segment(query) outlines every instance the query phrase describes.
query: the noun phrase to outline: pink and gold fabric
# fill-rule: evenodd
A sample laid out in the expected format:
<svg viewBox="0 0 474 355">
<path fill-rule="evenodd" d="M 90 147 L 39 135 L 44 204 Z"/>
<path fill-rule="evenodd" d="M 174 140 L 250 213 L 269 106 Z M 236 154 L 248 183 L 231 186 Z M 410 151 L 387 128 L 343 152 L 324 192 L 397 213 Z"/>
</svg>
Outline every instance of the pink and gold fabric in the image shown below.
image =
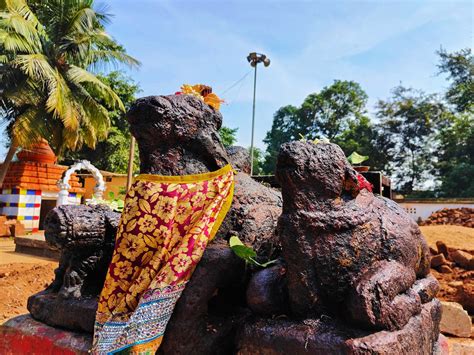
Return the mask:
<svg viewBox="0 0 474 355">
<path fill-rule="evenodd" d="M 211 173 L 181 176 L 139 175 L 126 195 L 124 209 L 119 226 L 113 256 L 99 301 L 96 320 L 92 352 L 98 354 L 122 353 L 133 354 L 154 354 L 160 345 L 168 322 L 171 316 L 175 305 L 202 256 L 207 245 L 214 237 L 232 203 L 234 183 L 234 173 L 231 166 L 227 165 L 219 170 Z"/>
</svg>

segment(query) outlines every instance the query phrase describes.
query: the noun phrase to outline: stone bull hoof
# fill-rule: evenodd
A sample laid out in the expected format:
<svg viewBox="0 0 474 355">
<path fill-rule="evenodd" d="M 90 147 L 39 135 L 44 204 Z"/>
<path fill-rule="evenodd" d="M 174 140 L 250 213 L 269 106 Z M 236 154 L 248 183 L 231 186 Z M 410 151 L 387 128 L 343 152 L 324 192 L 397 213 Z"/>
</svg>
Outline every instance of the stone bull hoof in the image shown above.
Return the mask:
<svg viewBox="0 0 474 355">
<path fill-rule="evenodd" d="M 239 339 L 236 352 L 240 355 L 278 355 L 289 354 L 296 355 L 360 354 L 417 354 L 421 355 L 433 353 L 436 348 L 439 331 L 438 327 L 441 316 L 441 307 L 438 300 L 433 300 L 423 305 L 420 313 L 410 319 L 404 327 L 396 331 L 379 331 L 375 332 L 365 331 L 355 327 L 351 327 L 324 316 L 318 319 L 310 319 L 301 321 L 262 319 L 246 324 L 239 335 Z"/>
</svg>

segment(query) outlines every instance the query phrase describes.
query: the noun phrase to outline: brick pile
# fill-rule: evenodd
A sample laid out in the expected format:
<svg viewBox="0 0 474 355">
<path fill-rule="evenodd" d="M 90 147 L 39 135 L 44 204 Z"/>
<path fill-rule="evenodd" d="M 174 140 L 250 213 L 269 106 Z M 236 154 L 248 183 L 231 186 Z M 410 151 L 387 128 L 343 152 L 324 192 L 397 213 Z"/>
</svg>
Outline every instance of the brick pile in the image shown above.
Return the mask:
<svg viewBox="0 0 474 355">
<path fill-rule="evenodd" d="M 9 219 L 8 220 L 6 216 L 0 216 L 0 238 L 3 237 L 13 237 L 20 236 L 25 234 L 25 227 L 20 221 L 16 220 Z"/>
<path fill-rule="evenodd" d="M 446 208 L 441 210 L 434 212 L 425 220 L 420 222 L 420 225 L 426 226 L 427 225 L 458 225 L 466 227 L 474 228 L 474 208 L 464 208 L 450 209 Z"/>
</svg>

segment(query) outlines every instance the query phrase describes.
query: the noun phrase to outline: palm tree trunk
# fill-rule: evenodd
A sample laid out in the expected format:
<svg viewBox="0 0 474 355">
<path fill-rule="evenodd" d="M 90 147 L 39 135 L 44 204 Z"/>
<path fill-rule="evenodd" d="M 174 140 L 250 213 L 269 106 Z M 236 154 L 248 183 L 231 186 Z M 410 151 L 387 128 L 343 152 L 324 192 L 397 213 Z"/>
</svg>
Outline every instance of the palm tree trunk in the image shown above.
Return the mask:
<svg viewBox="0 0 474 355">
<path fill-rule="evenodd" d="M 0 167 L 0 187 L 2 186 L 10 164 L 18 148 L 17 144 L 16 144 L 12 142 L 9 149 L 5 159 L 3 163 Z"/>
</svg>

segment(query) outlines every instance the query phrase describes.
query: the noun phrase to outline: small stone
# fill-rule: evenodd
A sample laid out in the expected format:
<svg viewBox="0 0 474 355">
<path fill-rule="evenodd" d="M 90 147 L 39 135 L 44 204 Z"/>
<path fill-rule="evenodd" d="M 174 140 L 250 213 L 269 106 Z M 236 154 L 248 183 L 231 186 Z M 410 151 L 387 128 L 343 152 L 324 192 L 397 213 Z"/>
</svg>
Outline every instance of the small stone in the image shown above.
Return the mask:
<svg viewBox="0 0 474 355">
<path fill-rule="evenodd" d="M 439 271 L 444 274 L 454 273 L 453 272 L 453 270 L 447 265 L 442 265 L 439 267 Z"/>
<path fill-rule="evenodd" d="M 449 337 L 448 339 L 448 343 L 450 352 L 450 354 L 459 355 L 465 355 L 474 354 L 474 340 L 470 339 L 458 338 Z"/>
<path fill-rule="evenodd" d="M 459 250 L 457 250 L 451 253 L 450 254 L 450 258 L 458 264 L 458 265 L 467 270 L 474 270 L 474 257 L 470 253 Z"/>
<path fill-rule="evenodd" d="M 460 337 L 470 337 L 471 333 L 471 319 L 468 313 L 463 308 L 459 303 L 453 302 L 447 302 L 441 301 L 442 307 L 442 315 L 440 325 L 440 331 L 445 333 Z"/>
<path fill-rule="evenodd" d="M 447 259 L 449 255 L 449 254 L 447 245 L 443 242 L 441 241 L 437 241 L 436 244 L 438 250 L 438 254 L 439 253 L 443 254 Z"/>
<path fill-rule="evenodd" d="M 447 261 L 444 255 L 443 254 L 439 254 L 434 256 L 431 258 L 431 266 L 432 268 L 436 268 L 447 263 Z"/>
</svg>

